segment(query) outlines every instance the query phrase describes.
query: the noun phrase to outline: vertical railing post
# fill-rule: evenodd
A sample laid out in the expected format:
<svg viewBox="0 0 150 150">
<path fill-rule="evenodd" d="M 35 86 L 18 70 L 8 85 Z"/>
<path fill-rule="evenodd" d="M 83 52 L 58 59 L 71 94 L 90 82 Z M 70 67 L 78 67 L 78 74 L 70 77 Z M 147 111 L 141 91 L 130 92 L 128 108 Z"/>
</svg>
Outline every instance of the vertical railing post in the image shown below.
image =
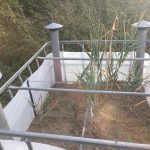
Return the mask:
<svg viewBox="0 0 150 150">
<path fill-rule="evenodd" d="M 60 51 L 59 36 L 59 29 L 63 27 L 62 25 L 54 23 L 52 23 L 44 27 L 49 30 L 50 30 L 51 43 L 52 49 L 53 57 L 60 57 Z M 54 64 L 54 65 L 55 81 L 58 82 L 62 82 L 62 79 L 61 66 L 60 60 L 53 60 Z"/>
<path fill-rule="evenodd" d="M 35 117 L 37 113 L 36 110 L 35 101 L 34 103 L 33 96 L 31 90 L 29 90 L 29 94 L 31 101 L 31 105 L 33 109 L 33 110 Z M 30 89 L 29 80 L 27 80 L 27 81 L 27 87 L 29 87 Z"/>
<path fill-rule="evenodd" d="M 138 28 L 138 38 L 136 52 L 136 58 L 144 58 L 145 52 L 146 47 L 147 37 L 148 28 L 150 28 L 150 22 L 145 21 L 142 21 L 132 24 L 132 26 Z M 139 78 L 139 81 L 142 81 L 143 76 L 144 60 L 137 60 L 136 65 L 137 66 L 135 74 L 138 80 Z"/>
</svg>

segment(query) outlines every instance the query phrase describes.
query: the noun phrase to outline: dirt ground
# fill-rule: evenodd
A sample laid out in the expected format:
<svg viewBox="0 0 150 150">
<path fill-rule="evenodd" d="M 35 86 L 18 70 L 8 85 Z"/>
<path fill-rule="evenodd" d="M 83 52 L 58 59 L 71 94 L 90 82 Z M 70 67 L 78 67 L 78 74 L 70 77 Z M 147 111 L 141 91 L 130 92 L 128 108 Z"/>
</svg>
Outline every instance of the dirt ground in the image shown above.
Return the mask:
<svg viewBox="0 0 150 150">
<path fill-rule="evenodd" d="M 89 137 L 108 140 L 121 141 L 127 142 L 150 143 L 150 109 L 146 101 L 146 97 L 129 96 L 109 95 L 104 95 L 96 95 L 96 100 L 95 115 L 91 118 L 89 115 L 88 119 L 85 133 L 85 137 Z M 81 136 L 87 103 L 87 95 L 79 93 L 58 93 L 49 93 L 49 96 L 47 100 L 31 125 L 29 131 L 46 133 L 55 134 L 72 135 L 77 136 Z M 70 150 L 75 150 L 79 149 L 79 144 L 67 143 L 60 142 L 35 140 L 35 141 L 54 145 Z M 111 150 L 116 148 L 106 148 L 94 146 L 83 146 L 83 150 Z M 59 84 L 54 87 L 65 88 L 79 88 L 79 84 Z M 114 90 L 124 90 L 125 92 L 125 87 L 118 85 L 111 88 Z M 131 87 L 127 89 L 130 91 L 135 91 L 135 87 L 133 88 Z"/>
</svg>

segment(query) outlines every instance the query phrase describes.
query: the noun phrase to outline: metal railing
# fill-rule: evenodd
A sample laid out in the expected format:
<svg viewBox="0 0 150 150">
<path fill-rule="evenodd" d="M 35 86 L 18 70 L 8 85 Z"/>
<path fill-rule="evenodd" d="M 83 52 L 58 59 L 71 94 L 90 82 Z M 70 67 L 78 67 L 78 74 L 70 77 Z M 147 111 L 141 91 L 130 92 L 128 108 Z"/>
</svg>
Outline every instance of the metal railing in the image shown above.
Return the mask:
<svg viewBox="0 0 150 150">
<path fill-rule="evenodd" d="M 51 42 L 47 42 L 26 62 L 14 75 L 3 85 L 2 86 L 0 89 L 0 95 L 8 86 L 9 85 L 17 78 L 20 78 L 18 79 L 22 81 L 21 82 L 23 81 L 21 77 L 21 74 L 27 67 L 31 75 L 32 73 L 32 71 L 30 65 L 35 59 L 36 62 L 38 67 L 40 66 L 38 60 L 39 59 L 44 59 L 42 58 L 47 59 L 43 57 L 39 57 L 39 55 L 43 52 L 45 55 L 46 57 L 47 53 L 45 50 L 45 48 L 51 45 Z M 60 41 L 60 43 L 61 51 L 65 51 L 64 46 L 66 45 L 70 45 L 74 44 L 76 45 L 80 45 L 93 42 L 93 40 L 72 40 L 70 41 Z M 124 40 L 114 40 L 115 43 L 119 43 L 124 42 Z M 66 59 L 67 58 L 62 59 L 64 58 L 53 58 L 51 59 L 56 59 L 69 60 L 68 58 Z M 109 42 L 109 40 L 101 40 L 101 42 Z M 84 49 L 81 50 L 84 51 Z M 49 57 L 48 59 L 50 59 Z"/>
<path fill-rule="evenodd" d="M 43 52 L 46 57 L 47 53 L 45 50 L 46 47 L 50 46 L 51 42 L 48 42 L 42 46 L 22 67 L 0 88 L 0 94 L 5 90 L 7 89 L 12 99 L 13 97 L 12 90 L 20 90 L 37 91 L 41 91 L 62 92 L 72 92 L 98 94 L 102 94 L 123 95 L 128 95 L 145 96 L 149 96 L 150 98 L 150 94 L 148 93 L 133 92 L 115 91 L 94 90 L 70 89 L 50 88 L 44 88 L 24 87 L 12 86 L 13 81 L 17 78 L 19 79 L 22 84 L 23 80 L 21 76 L 22 72 L 27 68 L 29 70 L 30 74 L 30 76 L 33 72 L 30 66 L 33 61 L 36 61 L 38 67 L 40 66 L 39 59 L 61 60 L 84 60 L 82 61 L 91 60 L 88 58 L 66 58 L 62 56 L 63 57 L 51 57 L 53 58 L 42 57 L 39 55 Z M 89 138 L 70 136 L 59 135 L 49 134 L 45 134 L 29 132 L 20 132 L 12 131 L 0 130 L 0 135 L 6 136 L 10 136 L 21 137 L 29 139 L 36 138 L 51 140 L 63 141 L 68 142 L 74 142 L 80 144 L 87 144 L 103 146 L 109 147 L 124 148 L 142 149 L 145 150 L 150 149 L 150 145 L 146 144 L 131 143 L 125 142 L 114 141 L 102 140 Z M 82 40 L 80 41 L 60 41 L 60 43 L 61 51 L 65 51 L 65 45 L 71 45 L 73 44 L 81 46 L 81 51 L 85 53 L 85 43 L 89 43 L 94 41 L 86 40 Z M 137 60 L 150 61 L 150 59 L 148 58 L 134 58 L 132 59 L 128 58 L 125 60 L 130 61 Z M 120 43 L 125 42 L 120 40 L 118 41 L 117 40 L 112 42 Z M 31 143 L 28 140 L 28 142 L 29 147 Z M 103 42 L 111 42 L 107 40 L 108 41 L 100 41 Z M 119 59 L 115 59 L 113 60 L 117 60 Z M 106 60 L 105 58 L 104 61 Z M 64 66 L 64 61 L 63 64 Z"/>
<path fill-rule="evenodd" d="M 20 137 L 26 139 L 28 139 L 28 141 L 31 141 L 32 138 L 36 139 L 52 141 L 65 142 L 72 142 L 78 144 L 91 145 L 95 145 L 105 147 L 122 148 L 124 149 L 129 148 L 139 150 L 150 150 L 150 145 L 146 144 L 131 143 L 127 142 L 115 141 L 108 140 L 104 140 L 98 139 L 88 138 L 73 136 L 60 135 L 54 134 L 47 134 L 31 132 L 22 132 L 16 131 L 0 130 L 0 134 L 1 136 L 16 137 Z M 31 142 L 30 144 L 32 144 Z"/>
<path fill-rule="evenodd" d="M 20 87 L 14 86 L 10 86 L 7 88 L 14 90 L 23 90 L 30 91 L 28 90 L 32 91 L 30 90 L 35 91 L 41 91 L 56 92 L 60 92 L 73 93 L 77 93 L 92 94 L 100 94 L 115 95 L 120 95 L 135 96 L 146 96 L 150 97 L 150 93 L 133 92 L 115 91 L 99 90 L 93 90 L 95 89 L 90 90 L 76 89 L 71 89 L 55 88 L 38 88 L 34 87 L 36 88 L 32 87 L 33 88 L 29 87 Z"/>
<path fill-rule="evenodd" d="M 22 80 L 21 74 L 27 67 L 31 75 L 32 73 L 32 71 L 30 65 L 34 60 L 36 61 L 38 68 L 40 66 L 37 58 L 43 51 L 44 53 L 44 51 L 47 46 L 50 46 L 50 42 L 48 42 L 46 43 L 32 56 L 19 70 L 5 83 L 0 89 L 0 94 L 6 89 L 7 89 L 10 84 L 17 78 L 20 78 L 18 79 L 22 82 L 20 83 L 23 83 L 23 78 Z"/>
<path fill-rule="evenodd" d="M 87 58 L 80 58 L 68 57 L 70 58 L 64 57 L 37 57 L 38 59 L 47 60 L 85 60 L 83 61 L 95 60 L 93 57 L 93 59 Z M 150 61 L 150 58 L 127 58 L 123 61 L 130 61 L 139 60 Z M 110 59 L 108 58 L 103 58 L 103 61 L 107 61 Z M 121 60 L 118 58 L 113 58 L 114 61 Z M 101 59 L 96 59 L 96 60 L 100 60 Z"/>
<path fill-rule="evenodd" d="M 46 47 L 51 46 L 51 42 L 48 42 L 44 44 L 30 59 L 15 73 L 5 84 L 0 87 L 0 94 L 1 94 L 5 91 L 3 90 L 7 90 L 11 98 L 13 98 L 13 94 L 10 88 L 8 88 L 15 79 L 19 79 L 20 83 L 23 83 L 23 79 L 21 75 L 25 69 L 29 69 L 28 70 L 31 76 L 33 74 L 32 70 L 30 66 L 33 61 L 35 61 L 38 68 L 40 65 L 39 60 L 50 59 L 56 60 L 55 59 L 64 61 L 65 60 L 81 60 L 85 61 L 86 60 L 90 60 L 87 58 L 64 58 L 66 57 L 58 58 L 51 58 L 41 57 L 40 54 L 43 53 L 44 53 L 45 57 L 47 55 L 46 48 Z M 102 41 L 96 40 L 73 40 L 69 41 L 60 41 L 61 52 L 66 51 L 65 46 L 66 45 L 76 45 L 80 46 L 82 50 L 80 51 L 85 52 L 85 44 L 94 42 L 94 41 L 103 43 L 110 42 L 110 40 L 100 40 Z M 113 40 L 114 43 L 121 43 L 125 42 L 124 40 Z M 136 58 L 139 60 L 149 61 L 149 59 L 142 59 Z M 126 40 L 126 42 L 131 42 L 132 41 Z M 127 59 L 131 61 L 134 59 Z M 63 61 L 63 67 L 64 65 L 64 63 Z M 64 71 L 65 71 L 65 67 L 64 67 Z M 104 61 L 106 60 L 105 58 Z M 135 42 L 134 40 L 133 42 Z M 73 49 L 72 51 L 74 51 Z"/>
</svg>

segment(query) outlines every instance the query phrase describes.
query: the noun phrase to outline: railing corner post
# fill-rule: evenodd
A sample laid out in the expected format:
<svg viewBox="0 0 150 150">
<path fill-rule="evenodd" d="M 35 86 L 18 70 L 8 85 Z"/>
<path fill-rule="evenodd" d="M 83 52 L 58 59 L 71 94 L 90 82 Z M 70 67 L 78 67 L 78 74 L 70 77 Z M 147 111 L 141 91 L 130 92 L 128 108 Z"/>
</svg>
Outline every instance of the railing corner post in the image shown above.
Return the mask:
<svg viewBox="0 0 150 150">
<path fill-rule="evenodd" d="M 145 21 L 142 21 L 132 24 L 132 26 L 138 28 L 138 38 L 136 52 L 136 58 L 144 58 L 145 52 L 146 47 L 147 37 L 148 28 L 150 28 L 150 22 Z M 137 60 L 137 68 L 135 74 L 137 78 L 141 81 L 142 81 L 143 77 L 143 76 L 144 60 Z"/>
<path fill-rule="evenodd" d="M 56 23 L 52 23 L 44 27 L 50 31 L 51 42 L 53 57 L 60 57 L 60 51 L 59 36 L 59 29 L 63 27 L 62 25 Z M 53 60 L 54 65 L 55 81 L 58 82 L 62 82 L 62 79 L 61 66 L 60 60 Z"/>
</svg>

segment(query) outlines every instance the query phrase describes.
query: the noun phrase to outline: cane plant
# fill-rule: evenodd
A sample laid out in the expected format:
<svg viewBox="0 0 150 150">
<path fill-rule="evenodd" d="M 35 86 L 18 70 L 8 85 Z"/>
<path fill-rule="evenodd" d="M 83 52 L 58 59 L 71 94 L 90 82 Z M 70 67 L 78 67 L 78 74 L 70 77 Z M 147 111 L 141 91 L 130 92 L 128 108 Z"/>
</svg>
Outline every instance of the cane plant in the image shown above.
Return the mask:
<svg viewBox="0 0 150 150">
<path fill-rule="evenodd" d="M 114 84 L 118 81 L 118 77 L 120 68 L 125 61 L 130 51 L 131 51 L 135 50 L 136 44 L 137 43 L 133 42 L 133 37 L 135 36 L 129 36 L 129 34 L 126 30 L 126 25 L 124 21 L 123 28 L 123 32 L 120 33 L 119 26 L 119 19 L 117 16 L 110 31 L 105 34 L 104 36 L 100 37 L 99 36 L 99 31 L 101 30 L 98 30 L 96 37 L 100 38 L 97 40 L 91 40 L 91 42 L 86 44 L 87 50 L 86 48 L 86 52 L 90 59 L 89 64 L 86 66 L 81 74 L 77 75 L 79 82 L 80 83 L 82 88 L 90 90 L 98 90 L 104 85 L 105 85 L 105 89 L 108 89 L 110 84 Z M 96 103 L 97 95 L 93 94 L 88 94 L 88 105 L 90 112 L 92 118 L 94 115 Z M 120 35 L 118 36 L 123 37 L 121 45 L 117 44 L 119 43 L 114 43 L 114 39 L 116 36 L 116 42 L 119 38 L 115 35 Z M 115 51 L 119 52 L 117 56 L 115 56 Z M 115 58 L 119 58 L 116 61 Z M 104 38 L 105 42 L 101 40 L 103 40 Z M 134 64 L 132 67 L 134 68 Z M 128 37 L 128 42 L 127 40 Z M 105 63 L 105 68 L 104 66 Z"/>
</svg>

